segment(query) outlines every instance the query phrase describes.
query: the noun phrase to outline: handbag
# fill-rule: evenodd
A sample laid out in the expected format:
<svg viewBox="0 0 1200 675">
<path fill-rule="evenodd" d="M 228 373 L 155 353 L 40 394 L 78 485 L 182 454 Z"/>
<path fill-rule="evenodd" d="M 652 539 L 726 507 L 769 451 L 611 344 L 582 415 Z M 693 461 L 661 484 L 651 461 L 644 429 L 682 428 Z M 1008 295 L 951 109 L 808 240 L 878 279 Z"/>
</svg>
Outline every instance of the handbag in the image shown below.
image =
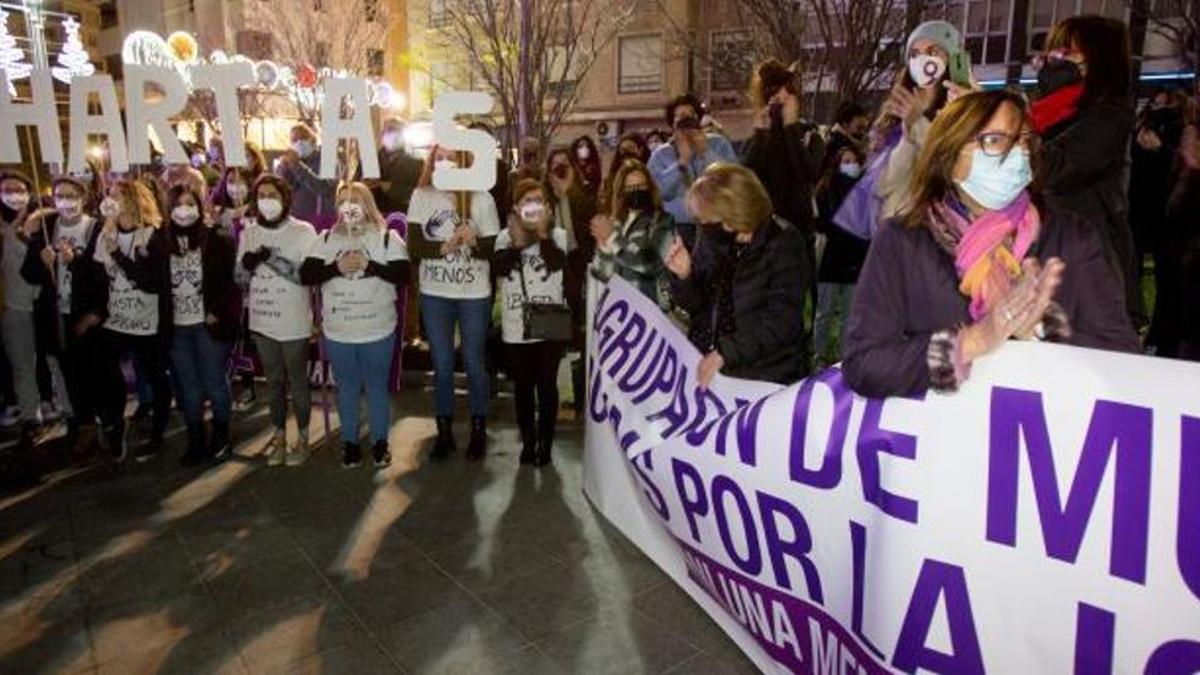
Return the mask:
<svg viewBox="0 0 1200 675">
<path fill-rule="evenodd" d="M 523 298 L 524 340 L 564 342 L 570 341 L 573 335 L 573 323 L 571 310 L 566 304 L 532 302 L 529 298 L 526 284 L 523 258 L 518 262 Z"/>
</svg>

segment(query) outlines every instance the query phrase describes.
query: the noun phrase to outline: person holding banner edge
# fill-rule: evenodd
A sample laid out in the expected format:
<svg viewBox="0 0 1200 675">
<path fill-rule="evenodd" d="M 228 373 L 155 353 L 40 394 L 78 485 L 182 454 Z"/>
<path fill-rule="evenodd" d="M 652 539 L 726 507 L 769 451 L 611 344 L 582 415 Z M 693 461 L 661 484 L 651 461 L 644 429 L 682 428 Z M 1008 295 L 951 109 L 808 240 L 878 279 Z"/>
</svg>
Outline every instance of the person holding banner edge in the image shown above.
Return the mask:
<svg viewBox="0 0 1200 675">
<path fill-rule="evenodd" d="M 929 389 L 952 393 L 968 377 L 971 363 L 1013 338 L 1042 340 L 1137 353 L 1140 344 L 1125 315 L 1121 281 L 1107 262 L 1103 240 L 1094 226 L 1074 214 L 1047 208 L 1031 190 L 1030 135 L 1023 98 L 1007 91 L 969 93 L 950 103 L 934 122 L 917 162 L 908 208 L 899 218 L 886 222 L 874 240 L 861 273 L 843 342 L 843 372 L 852 389 L 864 396 L 918 395 Z"/>
<path fill-rule="evenodd" d="M 686 207 L 700 225 L 694 250 L 689 252 L 682 238 L 677 234 L 664 262 L 671 275 L 671 298 L 691 316 L 690 340 L 704 355 L 698 370 L 699 385 L 707 388 L 718 371 L 732 377 L 789 384 L 799 380 L 809 373 L 808 343 L 805 339 L 804 307 L 811 271 L 801 231 L 774 218 L 769 194 L 751 170 L 734 164 L 718 163 L 709 167 L 686 192 Z"/>
</svg>

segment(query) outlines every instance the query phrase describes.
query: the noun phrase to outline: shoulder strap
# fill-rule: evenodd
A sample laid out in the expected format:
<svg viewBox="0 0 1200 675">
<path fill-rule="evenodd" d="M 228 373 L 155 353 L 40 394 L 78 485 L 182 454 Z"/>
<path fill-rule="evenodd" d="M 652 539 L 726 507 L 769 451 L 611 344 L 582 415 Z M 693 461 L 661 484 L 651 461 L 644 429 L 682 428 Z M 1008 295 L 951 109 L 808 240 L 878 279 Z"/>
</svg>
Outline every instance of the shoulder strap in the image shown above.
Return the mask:
<svg viewBox="0 0 1200 675">
<path fill-rule="evenodd" d="M 530 302 L 528 294 L 524 269 L 525 264 L 523 251 L 515 249 L 517 256 L 517 267 L 521 284 L 522 295 L 526 303 Z"/>
</svg>

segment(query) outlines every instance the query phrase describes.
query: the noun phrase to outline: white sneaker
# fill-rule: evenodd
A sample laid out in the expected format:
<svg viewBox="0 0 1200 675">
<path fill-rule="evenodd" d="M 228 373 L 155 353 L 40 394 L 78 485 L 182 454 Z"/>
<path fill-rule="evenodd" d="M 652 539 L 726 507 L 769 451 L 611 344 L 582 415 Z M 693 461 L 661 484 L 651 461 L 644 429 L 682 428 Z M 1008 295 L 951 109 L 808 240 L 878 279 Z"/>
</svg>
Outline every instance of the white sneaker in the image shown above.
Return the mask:
<svg viewBox="0 0 1200 675">
<path fill-rule="evenodd" d="M 297 467 L 303 465 L 310 456 L 311 452 L 308 440 L 305 436 L 301 435 L 293 446 L 288 449 L 286 459 L 286 465 L 290 467 Z"/>
<path fill-rule="evenodd" d="M 277 432 L 272 437 L 268 444 L 266 453 L 268 466 L 282 466 L 285 462 L 285 455 L 287 454 L 286 439 L 282 433 Z"/>
</svg>

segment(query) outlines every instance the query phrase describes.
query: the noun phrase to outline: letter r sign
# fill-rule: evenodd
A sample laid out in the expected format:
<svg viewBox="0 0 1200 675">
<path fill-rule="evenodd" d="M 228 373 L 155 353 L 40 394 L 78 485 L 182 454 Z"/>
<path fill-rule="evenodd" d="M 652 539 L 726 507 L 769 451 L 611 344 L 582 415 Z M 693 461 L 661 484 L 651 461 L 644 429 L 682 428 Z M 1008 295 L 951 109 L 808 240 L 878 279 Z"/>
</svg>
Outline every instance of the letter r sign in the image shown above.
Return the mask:
<svg viewBox="0 0 1200 675">
<path fill-rule="evenodd" d="M 433 113 L 434 139 L 439 148 L 456 151 L 467 151 L 475 158 L 471 166 L 451 169 L 436 168 L 433 175 L 433 186 L 440 191 L 486 191 L 491 189 L 496 181 L 496 162 L 492 159 L 494 155 L 495 141 L 489 134 L 481 130 L 460 129 L 455 122 L 455 117 L 465 114 L 489 114 L 493 107 L 493 98 L 485 92 L 466 92 L 457 91 L 442 93 L 434 102 Z"/>
</svg>

